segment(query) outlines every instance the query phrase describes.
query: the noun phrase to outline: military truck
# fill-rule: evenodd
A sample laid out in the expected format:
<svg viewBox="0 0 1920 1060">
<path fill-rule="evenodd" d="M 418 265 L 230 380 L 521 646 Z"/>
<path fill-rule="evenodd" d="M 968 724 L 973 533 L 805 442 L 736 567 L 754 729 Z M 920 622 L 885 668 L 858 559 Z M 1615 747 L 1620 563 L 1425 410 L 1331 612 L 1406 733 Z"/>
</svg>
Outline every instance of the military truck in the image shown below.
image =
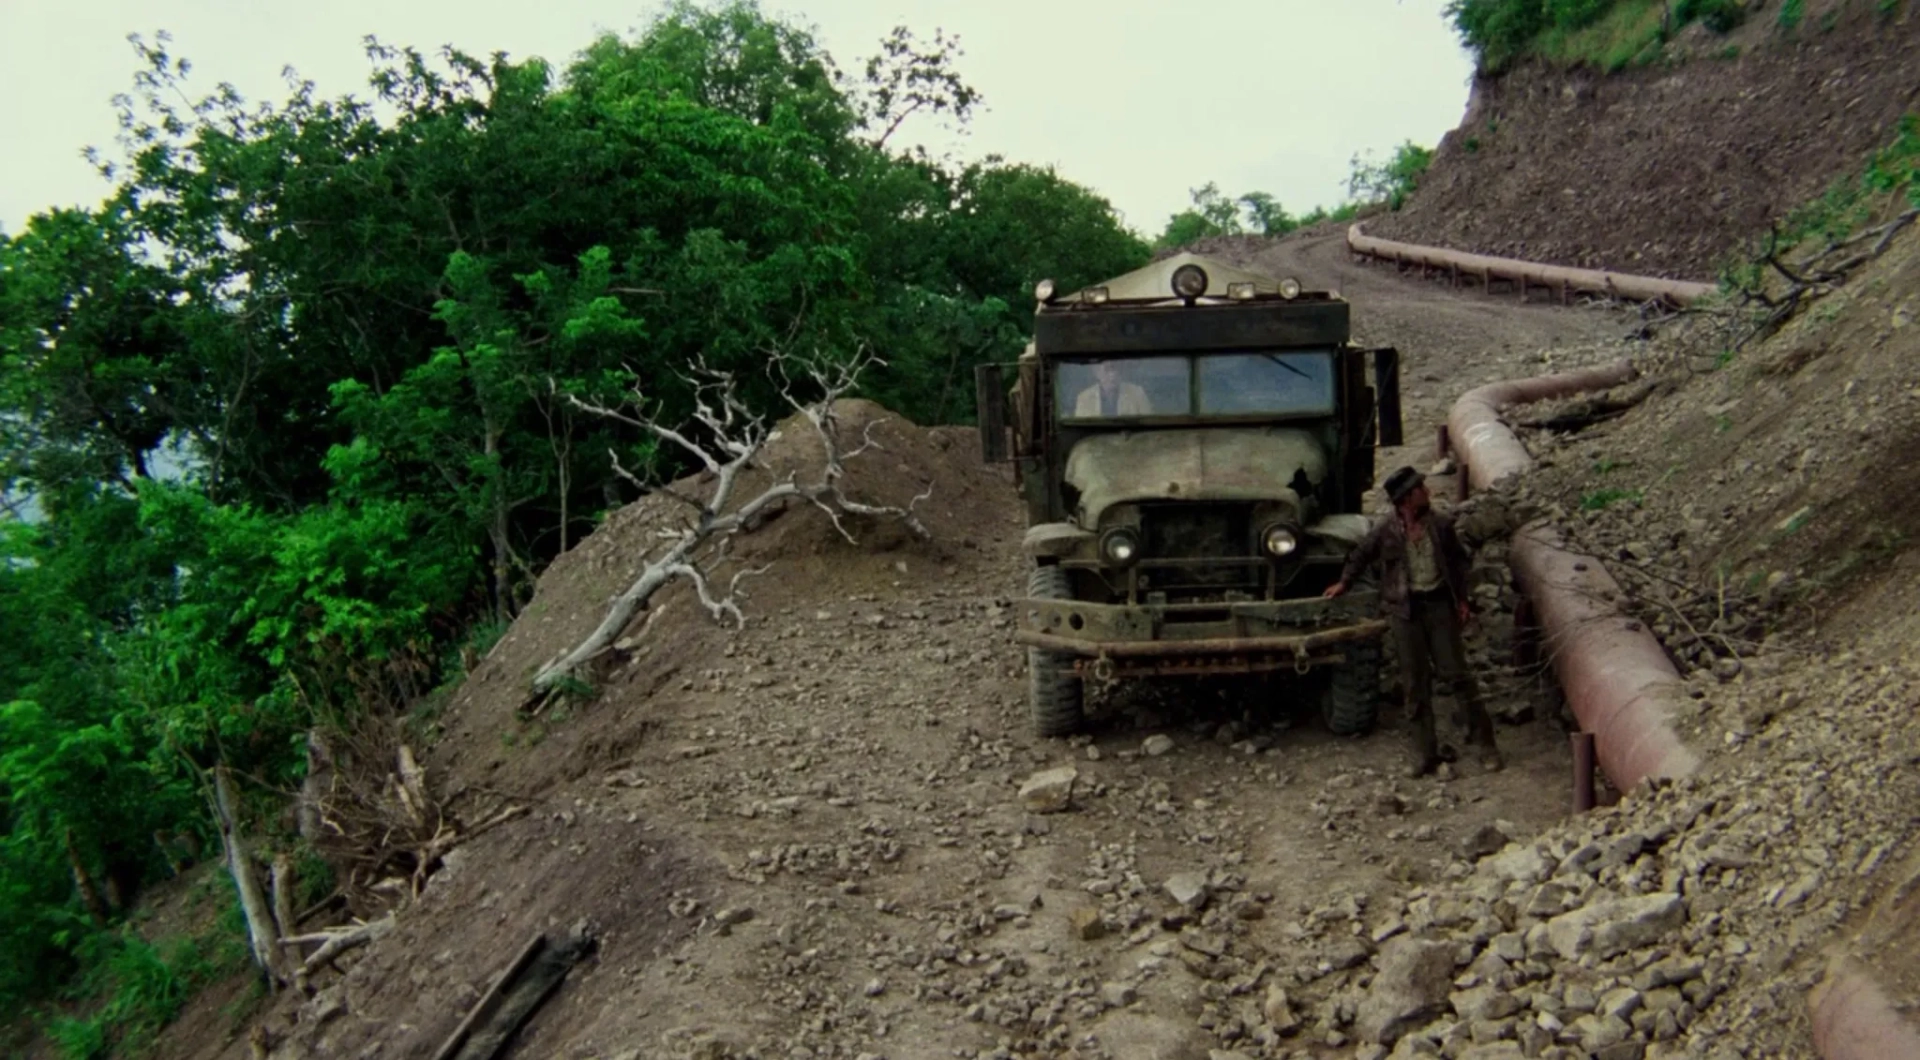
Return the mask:
<svg viewBox="0 0 1920 1060">
<path fill-rule="evenodd" d="M 1397 350 L 1359 348 L 1350 339 L 1350 304 L 1337 295 L 1183 253 L 1070 295 L 1039 282 L 1033 340 L 1015 364 L 982 364 L 976 379 L 983 458 L 1013 463 L 1029 522 L 1023 545 L 1032 563 L 1016 636 L 1028 649 L 1032 725 L 1042 736 L 1066 736 L 1085 724 L 1085 687 L 1150 676 L 1248 674 L 1316 675 L 1278 683 L 1319 701 L 1326 724 L 1340 735 L 1364 733 L 1377 719 L 1382 635 L 1375 586 L 1362 585 L 1331 601 L 1321 596 L 1369 525 L 1360 508 L 1375 475 L 1375 446 L 1401 444 Z"/>
</svg>

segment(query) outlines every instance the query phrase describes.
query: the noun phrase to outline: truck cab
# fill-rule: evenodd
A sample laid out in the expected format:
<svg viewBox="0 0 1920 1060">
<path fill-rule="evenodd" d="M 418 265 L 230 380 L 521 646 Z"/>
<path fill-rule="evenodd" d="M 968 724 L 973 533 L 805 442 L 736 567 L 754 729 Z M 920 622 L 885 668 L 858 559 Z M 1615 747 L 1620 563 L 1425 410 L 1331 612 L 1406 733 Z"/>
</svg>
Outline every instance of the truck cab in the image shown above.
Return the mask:
<svg viewBox="0 0 1920 1060">
<path fill-rule="evenodd" d="M 1006 365 L 981 365 L 978 390 L 984 458 L 1013 462 L 1029 525 L 1022 545 L 1032 564 L 1016 637 L 1028 650 L 1032 722 L 1041 735 L 1064 736 L 1083 727 L 1085 685 L 1148 676 L 1328 671 L 1323 713 L 1336 733 L 1365 732 L 1377 717 L 1381 622 L 1374 591 L 1364 586 L 1330 602 L 1321 596 L 1368 525 L 1360 505 L 1373 480 L 1376 446 L 1400 444 L 1397 352 L 1360 349 L 1350 341 L 1350 306 L 1342 297 L 1183 253 L 1067 295 L 1039 283 L 1033 341 L 1014 366 L 1013 393 L 1006 393 Z"/>
</svg>

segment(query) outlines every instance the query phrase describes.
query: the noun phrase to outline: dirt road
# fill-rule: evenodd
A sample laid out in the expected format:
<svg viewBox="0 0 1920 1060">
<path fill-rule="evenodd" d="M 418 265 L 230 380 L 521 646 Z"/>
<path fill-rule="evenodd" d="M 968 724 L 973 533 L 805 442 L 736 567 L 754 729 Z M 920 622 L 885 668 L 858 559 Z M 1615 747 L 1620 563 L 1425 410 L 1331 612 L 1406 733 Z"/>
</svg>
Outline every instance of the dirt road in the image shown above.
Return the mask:
<svg viewBox="0 0 1920 1060">
<path fill-rule="evenodd" d="M 588 921 L 601 945 L 526 1030 L 515 1055 L 553 1057 L 1199 1057 L 1231 1044 L 1249 1056 L 1349 1055 L 1343 1040 L 1278 1039 L 1289 1013 L 1269 1006 L 1268 985 L 1286 981 L 1301 1012 L 1326 995 L 1315 983 L 1366 958 L 1369 902 L 1384 891 L 1442 875 L 1464 849 L 1530 833 L 1565 810 L 1569 769 L 1564 736 L 1531 682 L 1503 669 L 1505 615 L 1483 618 L 1475 647 L 1496 712 L 1544 720 L 1501 727 L 1507 770 L 1412 782 L 1399 778 L 1405 740 L 1396 711 L 1377 734 L 1354 741 L 1328 736 L 1284 686 L 1167 686 L 1127 697 L 1092 736 L 1065 743 L 1030 736 L 1011 603 L 1025 573 L 1012 487 L 1001 469 L 981 467 L 972 433 L 885 427 L 868 473 L 934 481 L 933 543 L 851 548 L 789 514 L 747 548 L 777 563 L 749 600 L 744 630 L 717 628 L 685 600 L 672 600 L 595 702 L 527 725 L 512 718 L 525 674 L 596 621 L 606 595 L 630 577 L 650 523 L 624 512 L 554 568 L 535 602 L 448 707 L 434 768 L 463 787 L 485 786 L 529 799 L 535 812 L 464 847 L 386 942 L 371 948 L 319 1007 L 276 1016 L 277 1056 L 426 1056 L 528 934 Z M 1459 392 L 1495 378 L 1614 358 L 1630 321 L 1613 310 L 1553 308 L 1448 289 L 1349 260 L 1337 233 L 1315 232 L 1281 243 L 1243 242 L 1216 255 L 1339 290 L 1352 301 L 1360 339 L 1403 350 L 1409 445 L 1380 464 L 1431 463 L 1432 426 Z M 1068 764 L 1078 772 L 1070 811 L 1030 815 L 1015 792 L 1032 772 Z M 240 1043 L 176 1055 L 245 1056 Z M 1143 754 L 1146 738 L 1165 735 L 1172 750 Z"/>
</svg>

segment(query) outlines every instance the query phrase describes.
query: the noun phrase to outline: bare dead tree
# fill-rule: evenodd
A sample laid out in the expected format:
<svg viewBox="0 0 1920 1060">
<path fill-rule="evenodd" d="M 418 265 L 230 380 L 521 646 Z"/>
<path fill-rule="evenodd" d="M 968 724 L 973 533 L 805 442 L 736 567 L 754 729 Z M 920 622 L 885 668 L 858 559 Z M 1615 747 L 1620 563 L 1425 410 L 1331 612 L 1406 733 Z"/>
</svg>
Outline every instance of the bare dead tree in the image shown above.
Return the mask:
<svg viewBox="0 0 1920 1060">
<path fill-rule="evenodd" d="M 796 499 L 822 510 L 845 541 L 856 542 L 844 521 L 846 515 L 900 519 L 920 538 L 930 536 L 914 511 L 931 493 L 931 484 L 904 507 L 859 503 L 845 493 L 846 462 L 877 446 L 869 423 L 852 449 L 844 448 L 835 403 L 853 391 L 862 370 L 883 362 L 864 349 L 849 361 L 836 363 L 775 352 L 773 362 L 785 402 L 811 426 L 822 447 L 821 462 L 804 476 L 797 470 L 778 477 L 758 493 L 745 499 L 736 497 L 743 475 L 753 469 L 771 474 L 761 460 L 765 446 L 778 437 L 776 430 L 740 400 L 734 374 L 697 363 L 686 378 L 696 392 L 691 427 L 668 427 L 647 410 L 649 399 L 636 382 L 629 408 L 609 408 L 568 395 L 579 409 L 638 429 L 687 455 L 704 473 L 704 496 L 695 496 L 663 484 L 644 483 L 612 454 L 615 472 L 639 488 L 652 490 L 685 506 L 692 518 L 684 525 L 662 533 L 668 547 L 648 563 L 628 588 L 611 599 L 604 619 L 588 637 L 541 669 L 532 680 L 530 701 L 543 700 L 568 680 L 578 680 L 582 667 L 606 651 L 657 592 L 678 578 L 690 583 L 701 605 L 718 621 L 745 622 L 738 604 L 741 582 L 766 570 L 745 568 L 733 574 L 722 593 L 716 594 L 709 574 L 731 538 L 777 506 Z M 803 384 L 819 397 L 806 401 L 799 395 Z"/>
</svg>

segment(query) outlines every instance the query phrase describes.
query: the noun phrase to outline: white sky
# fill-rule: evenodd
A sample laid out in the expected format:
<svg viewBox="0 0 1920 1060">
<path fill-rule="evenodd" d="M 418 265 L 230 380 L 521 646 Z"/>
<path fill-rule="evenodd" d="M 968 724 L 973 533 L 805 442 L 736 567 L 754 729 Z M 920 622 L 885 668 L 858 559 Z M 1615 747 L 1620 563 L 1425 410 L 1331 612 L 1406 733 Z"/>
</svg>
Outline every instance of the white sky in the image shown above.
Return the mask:
<svg viewBox="0 0 1920 1060">
<path fill-rule="evenodd" d="M 965 52 L 959 71 L 984 95 L 987 108 L 955 150 L 963 158 L 998 152 L 1013 161 L 1047 164 L 1111 199 L 1131 227 L 1150 237 L 1188 203 L 1188 189 L 1215 180 L 1227 194 L 1267 190 L 1294 212 L 1341 201 L 1349 159 L 1355 152 L 1384 152 L 1407 138 L 1432 147 L 1464 111 L 1472 63 L 1441 15 L 1442 0 L 1214 0 L 1210 3 L 1060 0 L 762 0 L 766 10 L 810 24 L 842 69 L 853 72 L 896 23 L 929 38 L 937 27 L 959 35 Z M 290 63 L 324 95 L 365 94 L 364 34 L 430 51 L 447 42 L 481 56 L 496 50 L 564 63 L 600 30 L 632 30 L 658 9 L 648 0 L 0 0 L 0 229 L 17 232 L 29 215 L 55 205 L 95 205 L 108 190 L 79 154 L 89 144 L 113 150 L 112 95 L 129 88 L 136 61 L 125 35 L 171 30 L 174 52 L 191 60 L 200 91 L 230 80 L 250 99 L 284 99 L 280 70 Z M 950 146 L 931 125 L 920 124 L 897 135 L 939 150 Z"/>
</svg>

